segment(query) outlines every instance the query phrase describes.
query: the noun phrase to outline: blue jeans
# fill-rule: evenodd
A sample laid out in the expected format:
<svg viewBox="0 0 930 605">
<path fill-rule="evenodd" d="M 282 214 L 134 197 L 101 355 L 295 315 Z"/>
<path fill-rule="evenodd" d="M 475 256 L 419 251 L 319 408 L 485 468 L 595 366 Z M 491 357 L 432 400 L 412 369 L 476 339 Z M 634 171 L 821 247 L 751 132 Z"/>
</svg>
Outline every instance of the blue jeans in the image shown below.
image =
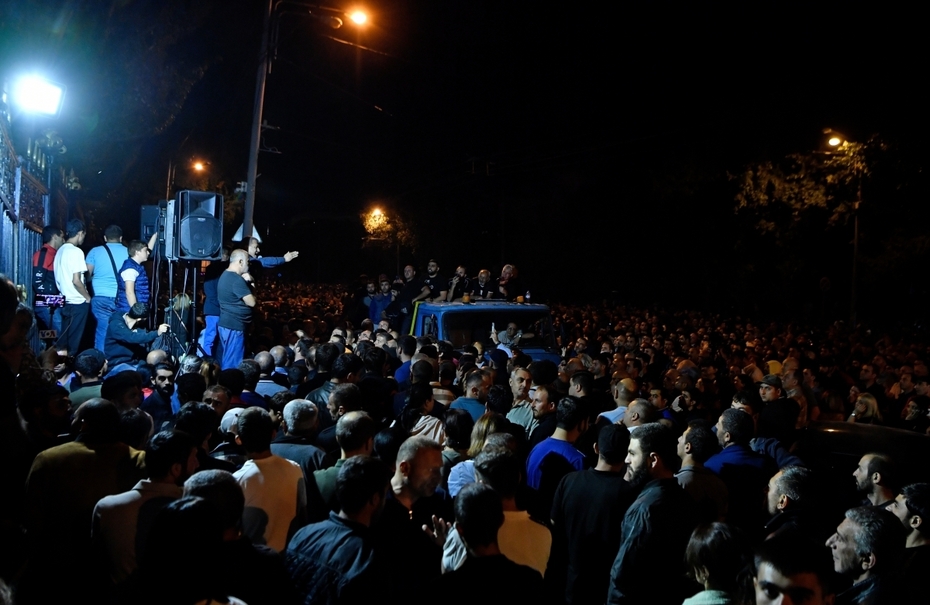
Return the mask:
<svg viewBox="0 0 930 605">
<path fill-rule="evenodd" d="M 245 336 L 244 332 L 230 329 L 222 327 L 218 327 L 218 333 L 220 344 L 220 362 L 222 370 L 237 368 L 244 358 L 245 350 Z"/>
<path fill-rule="evenodd" d="M 94 348 L 102 352 L 104 351 L 105 337 L 110 317 L 116 312 L 115 297 L 94 296 L 91 301 L 91 310 L 96 320 L 96 325 L 94 341 Z"/>
<path fill-rule="evenodd" d="M 34 307 L 38 330 L 52 330 L 61 331 L 61 316 L 62 310 L 60 307 L 56 308 L 42 306 Z"/>
<path fill-rule="evenodd" d="M 34 330 L 40 331 L 51 330 L 55 330 L 57 335 L 61 333 L 61 316 L 62 312 L 61 308 L 57 308 L 40 306 L 34 307 L 36 320 Z M 38 343 L 40 353 L 46 349 L 46 342 L 52 342 L 54 339 L 48 341 L 40 339 Z M 29 339 L 31 342 L 31 335 Z"/>
<path fill-rule="evenodd" d="M 217 335 L 217 327 L 219 319 L 219 316 L 213 315 L 205 315 L 205 327 L 200 336 L 200 343 L 206 356 L 213 356 L 213 350 Z"/>
</svg>

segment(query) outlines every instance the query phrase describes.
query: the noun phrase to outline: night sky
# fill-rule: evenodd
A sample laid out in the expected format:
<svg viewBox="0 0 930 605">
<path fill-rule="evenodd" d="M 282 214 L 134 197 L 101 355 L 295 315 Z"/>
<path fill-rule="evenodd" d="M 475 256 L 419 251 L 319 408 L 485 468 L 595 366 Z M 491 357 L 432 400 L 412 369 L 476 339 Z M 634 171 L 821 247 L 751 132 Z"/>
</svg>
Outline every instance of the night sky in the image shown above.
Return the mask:
<svg viewBox="0 0 930 605">
<path fill-rule="evenodd" d="M 281 153 L 260 155 L 256 223 L 266 237 L 264 253 L 303 252 L 287 269 L 291 276 L 329 281 L 394 270 L 394 252 L 362 247 L 360 212 L 375 205 L 406 217 L 418 235 L 417 250 L 402 249 L 401 263 L 437 258 L 448 275 L 457 263 L 498 272 L 503 262 L 512 262 L 544 297 L 633 300 L 745 310 L 795 308 L 840 310 L 849 271 L 851 227 L 813 228 L 794 273 L 775 268 L 785 243 L 758 237 L 733 210 L 733 187 L 726 175 L 740 172 L 747 164 L 818 148 L 824 127 L 833 127 L 855 141 L 877 134 L 897 145 L 916 175 L 925 164 L 926 104 L 923 82 L 926 51 L 913 16 L 874 9 L 830 15 L 781 7 L 628 7 L 614 3 L 543 5 L 539 2 L 384 0 L 338 7 L 367 9 L 371 23 L 334 30 L 301 14 L 281 18 L 278 57 L 268 81 L 264 118 L 279 130 L 265 132 L 264 145 Z M 84 187 L 79 200 L 99 224 L 120 220 L 130 235 L 138 229 L 137 207 L 163 198 L 169 158 L 179 159 L 176 187 L 225 187 L 230 196 L 237 181 L 245 180 L 263 1 L 124 0 L 111 2 L 19 0 L 0 4 L 0 72 L 7 81 L 24 69 L 36 69 L 69 87 L 63 113 L 53 125 L 69 148 L 61 162 L 74 168 Z M 862 216 L 863 255 L 899 220 L 877 198 Z M 898 201 L 914 212 L 909 221 L 925 218 L 924 182 Z M 197 180 L 182 165 L 193 156 L 210 161 L 208 180 Z M 864 287 L 878 288 L 892 273 L 863 269 Z M 17 137 L 50 125 L 23 117 L 13 127 Z M 376 49 L 380 54 L 337 43 L 328 35 Z M 817 286 L 823 276 L 837 285 L 826 295 Z M 916 260 L 908 256 L 896 269 L 907 275 Z M 890 289 L 902 294 L 907 284 L 894 283 Z"/>
</svg>

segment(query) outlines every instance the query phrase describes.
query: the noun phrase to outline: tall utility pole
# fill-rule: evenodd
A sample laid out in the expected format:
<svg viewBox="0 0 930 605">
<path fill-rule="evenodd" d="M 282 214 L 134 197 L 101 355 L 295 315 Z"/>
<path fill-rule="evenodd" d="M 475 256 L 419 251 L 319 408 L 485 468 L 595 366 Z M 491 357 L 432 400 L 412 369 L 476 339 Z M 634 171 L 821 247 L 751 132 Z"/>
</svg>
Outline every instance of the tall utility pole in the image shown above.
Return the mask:
<svg viewBox="0 0 930 605">
<path fill-rule="evenodd" d="M 258 157 L 261 140 L 263 105 L 267 74 L 270 68 L 271 57 L 268 40 L 273 6 L 273 0 L 268 0 L 263 22 L 262 40 L 257 71 L 255 97 L 253 112 L 253 120 L 248 168 L 246 197 L 244 206 L 243 229 L 243 241 L 248 242 L 248 238 L 252 237 Z"/>
</svg>

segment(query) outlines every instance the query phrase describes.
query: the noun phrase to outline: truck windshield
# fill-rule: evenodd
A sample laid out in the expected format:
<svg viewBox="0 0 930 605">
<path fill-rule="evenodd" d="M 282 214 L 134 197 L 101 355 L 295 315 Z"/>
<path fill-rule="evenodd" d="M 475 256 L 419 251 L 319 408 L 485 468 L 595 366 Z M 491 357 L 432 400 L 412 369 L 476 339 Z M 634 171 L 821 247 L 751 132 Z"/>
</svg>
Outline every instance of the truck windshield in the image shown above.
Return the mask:
<svg viewBox="0 0 930 605">
<path fill-rule="evenodd" d="M 551 326 L 551 320 L 548 311 L 544 309 L 476 309 L 472 312 L 447 313 L 442 316 L 444 335 L 457 349 L 477 341 L 487 345 L 493 344 L 490 338 L 492 323 L 499 334 L 499 338 L 506 344 L 508 339 L 514 337 L 519 330 L 524 334 L 514 346 L 523 349 L 536 348 L 545 349 L 554 348 L 556 345 Z"/>
</svg>

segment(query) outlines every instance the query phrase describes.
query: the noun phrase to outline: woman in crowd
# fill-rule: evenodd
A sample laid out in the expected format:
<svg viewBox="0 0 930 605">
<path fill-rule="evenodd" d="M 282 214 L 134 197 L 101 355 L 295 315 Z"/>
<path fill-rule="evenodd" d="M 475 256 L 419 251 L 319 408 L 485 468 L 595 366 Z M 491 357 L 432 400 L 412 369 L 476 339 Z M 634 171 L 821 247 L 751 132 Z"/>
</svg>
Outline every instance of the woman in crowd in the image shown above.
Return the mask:
<svg viewBox="0 0 930 605">
<path fill-rule="evenodd" d="M 854 410 L 847 420 L 849 422 L 863 424 L 883 424 L 883 419 L 876 400 L 874 396 L 868 393 L 861 393 L 857 399 Z"/>
<path fill-rule="evenodd" d="M 749 592 L 749 588 L 747 571 L 750 560 L 750 551 L 748 543 L 741 532 L 736 528 L 724 523 L 700 524 L 693 532 L 685 553 L 685 558 L 690 577 L 703 586 L 703 590 L 683 601 L 683 605 L 735 605 L 746 602 L 744 598 Z"/>
<path fill-rule="evenodd" d="M 445 429 L 442 421 L 438 418 L 431 415 L 435 404 L 433 393 L 433 388 L 429 383 L 423 382 L 412 383 L 408 392 L 407 401 L 399 420 L 401 426 L 412 436 L 424 436 L 441 444 L 445 443 Z"/>
</svg>

